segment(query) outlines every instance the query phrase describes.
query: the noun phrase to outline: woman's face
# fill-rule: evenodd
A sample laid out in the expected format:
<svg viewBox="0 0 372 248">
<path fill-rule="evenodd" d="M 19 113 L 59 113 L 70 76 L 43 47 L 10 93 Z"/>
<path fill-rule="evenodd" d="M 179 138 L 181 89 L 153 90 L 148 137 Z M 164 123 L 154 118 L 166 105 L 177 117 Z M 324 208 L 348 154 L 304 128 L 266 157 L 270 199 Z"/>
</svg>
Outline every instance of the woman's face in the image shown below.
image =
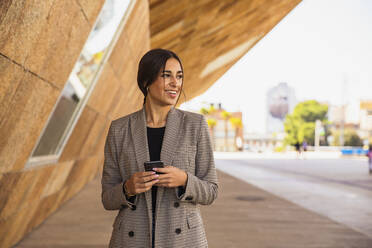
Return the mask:
<svg viewBox="0 0 372 248">
<path fill-rule="evenodd" d="M 181 68 L 180 63 L 174 58 L 169 58 L 166 63 L 163 71 L 160 71 L 156 80 L 149 86 L 147 98 L 151 98 L 151 102 L 160 105 L 164 106 L 169 105 L 175 105 L 179 96 L 181 89 L 183 81 L 183 72 Z"/>
</svg>

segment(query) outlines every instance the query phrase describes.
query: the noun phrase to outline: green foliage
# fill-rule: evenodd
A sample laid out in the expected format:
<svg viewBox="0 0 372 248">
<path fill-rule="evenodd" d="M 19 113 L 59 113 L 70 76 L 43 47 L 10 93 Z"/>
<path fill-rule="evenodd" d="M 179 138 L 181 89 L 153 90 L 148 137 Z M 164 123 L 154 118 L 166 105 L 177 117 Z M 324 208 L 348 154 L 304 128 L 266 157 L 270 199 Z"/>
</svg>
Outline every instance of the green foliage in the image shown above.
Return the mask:
<svg viewBox="0 0 372 248">
<path fill-rule="evenodd" d="M 279 147 L 275 147 L 274 151 L 277 152 L 285 152 L 285 147 L 283 146 L 277 146 Z"/>
<path fill-rule="evenodd" d="M 203 107 L 203 108 L 200 109 L 200 113 L 204 115 L 208 115 L 209 113 L 208 109 L 207 109 Z"/>
<path fill-rule="evenodd" d="M 315 132 L 315 123 L 313 122 L 304 122 L 300 127 L 298 131 L 298 140 L 301 144 L 305 139 L 308 144 L 314 144 Z"/>
<path fill-rule="evenodd" d="M 234 128 L 241 128 L 242 126 L 242 120 L 240 118 L 236 117 L 231 117 L 229 120 L 231 124 Z"/>
<path fill-rule="evenodd" d="M 218 121 L 214 118 L 208 118 L 207 121 L 207 123 L 210 128 L 214 128 L 216 126 L 217 122 Z"/>
<path fill-rule="evenodd" d="M 351 129 L 346 129 L 344 133 L 344 146 L 363 146 L 363 141 L 355 131 Z M 333 131 L 332 134 L 334 138 L 332 145 L 338 146 L 340 145 L 339 141 L 340 137 L 340 133 L 337 129 L 337 131 Z"/>
<path fill-rule="evenodd" d="M 222 119 L 227 120 L 231 117 L 231 113 L 228 112 L 224 110 L 224 111 L 220 113 L 222 114 L 220 114 Z"/>
<path fill-rule="evenodd" d="M 321 104 L 318 102 L 314 100 L 308 100 L 297 104 L 294 110 L 293 115 L 297 116 L 302 120 L 305 122 L 314 122 L 318 119 L 322 121 L 326 121 L 327 119 L 328 106 L 325 104 Z"/>
<path fill-rule="evenodd" d="M 301 143 L 305 140 L 310 145 L 314 145 L 315 123 L 317 119 L 321 120 L 324 125 L 328 122 L 327 116 L 328 108 L 327 104 L 321 104 L 314 100 L 309 100 L 297 104 L 292 114 L 288 114 L 285 119 L 284 124 L 284 129 L 287 134 L 285 141 L 286 144 L 293 145 L 297 142 Z"/>
</svg>

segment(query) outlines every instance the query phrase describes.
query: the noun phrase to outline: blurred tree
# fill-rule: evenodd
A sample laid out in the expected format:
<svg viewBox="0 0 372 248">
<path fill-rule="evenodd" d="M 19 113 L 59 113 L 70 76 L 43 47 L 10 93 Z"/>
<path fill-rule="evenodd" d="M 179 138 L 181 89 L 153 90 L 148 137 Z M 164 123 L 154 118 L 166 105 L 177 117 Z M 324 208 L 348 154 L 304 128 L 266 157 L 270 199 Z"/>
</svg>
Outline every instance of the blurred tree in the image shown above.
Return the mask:
<svg viewBox="0 0 372 248">
<path fill-rule="evenodd" d="M 203 107 L 203 108 L 200 109 L 200 113 L 204 115 L 208 115 L 209 113 L 208 109 L 207 109 Z"/>
<path fill-rule="evenodd" d="M 363 146 L 363 141 L 356 132 L 355 130 L 350 129 L 346 129 L 344 132 L 344 145 L 347 146 Z M 339 140 L 340 133 L 338 130 L 334 130 L 333 132 L 332 130 L 333 140 L 332 145 L 337 146 L 339 146 L 340 145 Z"/>
<path fill-rule="evenodd" d="M 309 144 L 314 144 L 315 132 L 315 123 L 311 122 L 305 122 L 300 126 L 298 134 L 298 141 L 302 143 L 304 140 Z"/>
<path fill-rule="evenodd" d="M 298 103 L 292 114 L 288 114 L 285 119 L 284 124 L 284 129 L 286 133 L 285 143 L 293 146 L 297 142 L 301 143 L 305 140 L 310 145 L 314 145 L 315 123 L 317 119 L 321 120 L 324 126 L 328 123 L 327 112 L 328 114 L 328 106 L 325 104 L 321 104 L 314 100 L 310 100 Z M 325 137 L 326 135 L 329 133 L 325 133 Z"/>
<path fill-rule="evenodd" d="M 210 105 L 209 110 L 208 108 L 208 113 L 211 114 L 213 114 L 215 112 L 215 108 L 214 105 Z"/>
<path fill-rule="evenodd" d="M 213 150 L 215 150 L 215 134 L 214 130 L 216 125 L 217 125 L 217 120 L 213 118 L 208 118 L 207 121 L 209 127 L 211 131 L 212 140 L 213 146 Z"/>
<path fill-rule="evenodd" d="M 224 110 L 224 111 L 221 112 L 221 117 L 224 121 L 225 137 L 225 151 L 227 151 L 228 147 L 228 141 L 227 143 L 228 135 L 228 120 L 230 119 L 231 115 L 232 114 L 228 112 Z"/>
</svg>

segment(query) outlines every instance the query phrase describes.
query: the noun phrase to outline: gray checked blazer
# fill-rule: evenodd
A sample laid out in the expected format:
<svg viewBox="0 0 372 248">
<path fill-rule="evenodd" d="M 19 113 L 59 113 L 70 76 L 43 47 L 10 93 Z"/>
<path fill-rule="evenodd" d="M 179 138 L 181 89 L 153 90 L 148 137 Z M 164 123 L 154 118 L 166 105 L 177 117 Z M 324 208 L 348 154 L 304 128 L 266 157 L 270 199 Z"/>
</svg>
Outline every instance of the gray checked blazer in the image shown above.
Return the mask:
<svg viewBox="0 0 372 248">
<path fill-rule="evenodd" d="M 217 198 L 218 190 L 218 184 L 211 142 L 207 124 L 204 115 L 185 111 L 172 107 L 168 114 L 161 152 L 161 159 L 165 165 L 172 165 L 185 171 L 188 176 L 186 188 L 183 192 L 178 188 L 158 187 L 156 207 L 155 232 L 155 248 L 185 247 L 189 248 L 208 247 L 206 236 L 200 211 L 198 204 L 209 205 Z M 114 222 L 112 234 L 109 247 L 121 247 L 146 248 L 151 247 L 152 233 L 152 213 L 151 190 L 137 195 L 133 203 L 127 200 L 123 192 L 123 182 L 131 177 L 135 172 L 144 171 L 144 162 L 150 160 L 147 140 L 146 117 L 144 106 L 141 110 L 112 121 L 107 135 L 104 152 L 104 164 L 102 178 L 102 200 L 105 210 L 119 210 Z"/>
</svg>

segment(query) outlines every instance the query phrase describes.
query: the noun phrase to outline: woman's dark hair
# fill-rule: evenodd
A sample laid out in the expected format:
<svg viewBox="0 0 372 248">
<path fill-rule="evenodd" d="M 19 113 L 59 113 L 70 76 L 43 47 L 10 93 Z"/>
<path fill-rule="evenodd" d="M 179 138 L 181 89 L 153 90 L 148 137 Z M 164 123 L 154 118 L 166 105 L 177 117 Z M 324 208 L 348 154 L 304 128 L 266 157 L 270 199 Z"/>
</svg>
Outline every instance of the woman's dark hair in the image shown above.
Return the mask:
<svg viewBox="0 0 372 248">
<path fill-rule="evenodd" d="M 144 103 L 145 105 L 147 94 L 147 88 L 156 80 L 158 76 L 160 71 L 164 70 L 165 65 L 168 59 L 175 58 L 180 64 L 182 72 L 183 68 L 181 61 L 177 55 L 173 52 L 169 50 L 157 48 L 158 49 L 153 49 L 147 52 L 141 59 L 139 63 L 138 69 L 137 80 L 138 86 L 144 95 Z M 181 92 L 183 87 L 183 82 L 181 86 Z M 176 101 L 178 102 L 179 97 Z"/>
</svg>

